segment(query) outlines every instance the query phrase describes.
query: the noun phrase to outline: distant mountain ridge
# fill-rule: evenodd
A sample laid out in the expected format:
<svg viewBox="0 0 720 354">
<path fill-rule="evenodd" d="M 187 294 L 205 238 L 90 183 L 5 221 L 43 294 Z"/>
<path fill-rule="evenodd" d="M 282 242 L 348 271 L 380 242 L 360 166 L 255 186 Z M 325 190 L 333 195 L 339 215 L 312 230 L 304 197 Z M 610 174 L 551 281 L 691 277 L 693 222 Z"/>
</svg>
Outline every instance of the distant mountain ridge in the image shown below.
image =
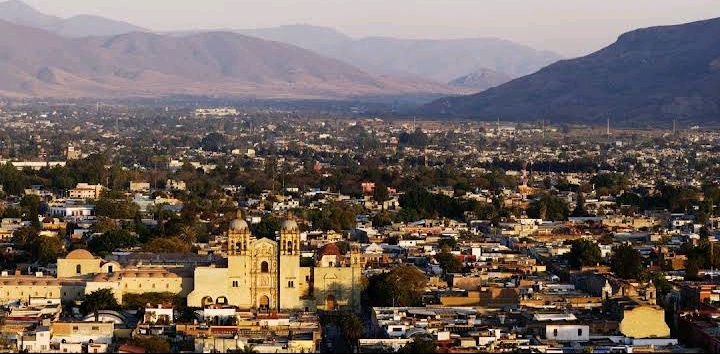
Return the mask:
<svg viewBox="0 0 720 354">
<path fill-rule="evenodd" d="M 137 32 L 107 37 L 90 37 L 71 39 L 40 29 L 22 26 L 0 20 L 0 95 L 15 97 L 156 97 L 176 94 L 258 98 L 344 98 L 368 95 L 422 94 L 460 92 L 455 88 L 427 80 L 416 80 L 374 76 L 342 62 L 324 57 L 295 46 L 227 32 L 213 32 L 177 37 Z"/>
<path fill-rule="evenodd" d="M 461 87 L 471 89 L 480 92 L 506 83 L 512 80 L 512 76 L 489 69 L 483 68 L 464 76 L 458 78 L 448 83 L 452 86 Z"/>
<path fill-rule="evenodd" d="M 614 44 L 585 57 L 557 62 L 535 73 L 475 95 L 443 98 L 423 106 L 418 113 L 430 116 L 471 117 L 482 119 L 527 120 L 546 119 L 562 122 L 566 121 L 601 124 L 608 118 L 619 124 L 641 124 L 674 120 L 720 123 L 720 18 L 678 25 L 654 27 L 637 30 L 622 34 Z"/>
<path fill-rule="evenodd" d="M 371 37 L 354 39 L 333 29 L 306 25 L 291 25 L 271 28 L 238 30 L 239 33 L 294 45 L 352 64 L 364 70 L 378 74 L 416 76 L 443 82 L 448 82 L 473 72 L 479 68 L 486 68 L 506 74 L 514 78 L 532 73 L 562 58 L 559 54 L 548 51 L 541 51 L 505 40 L 493 38 L 477 38 L 434 40 L 422 39 L 401 39 L 386 37 Z"/>
<path fill-rule="evenodd" d="M 74 38 L 92 36 L 110 36 L 138 31 L 147 32 L 148 30 L 125 22 L 113 20 L 98 16 L 88 15 L 80 15 L 71 17 L 66 19 L 41 13 L 30 6 L 18 0 L 9 0 L 4 2 L 0 2 L 0 19 L 15 24 L 47 30 L 58 34 L 62 36 Z"/>
<path fill-rule="evenodd" d="M 435 81 L 446 86 L 438 92 L 474 92 L 496 85 L 499 79 L 495 77 L 487 84 L 479 82 L 484 79 L 476 78 L 473 82 L 445 84 L 462 76 L 466 76 L 482 68 L 515 77 L 533 72 L 559 59 L 560 55 L 550 52 L 537 50 L 508 41 L 490 38 L 436 40 L 409 40 L 384 37 L 374 37 L 355 39 L 331 28 L 307 25 L 288 25 L 269 28 L 238 30 L 224 30 L 220 32 L 232 32 L 296 46 L 347 63 L 373 75 L 399 77 L 406 81 L 424 82 Z M 90 15 L 80 15 L 65 19 L 41 13 L 19 0 L 8 0 L 0 3 L 0 19 L 18 25 L 46 30 L 67 38 L 102 37 L 114 36 L 136 32 L 152 32 L 146 29 L 128 23 Z M 173 37 L 184 37 L 217 31 L 201 31 L 193 30 L 166 33 Z"/>
</svg>

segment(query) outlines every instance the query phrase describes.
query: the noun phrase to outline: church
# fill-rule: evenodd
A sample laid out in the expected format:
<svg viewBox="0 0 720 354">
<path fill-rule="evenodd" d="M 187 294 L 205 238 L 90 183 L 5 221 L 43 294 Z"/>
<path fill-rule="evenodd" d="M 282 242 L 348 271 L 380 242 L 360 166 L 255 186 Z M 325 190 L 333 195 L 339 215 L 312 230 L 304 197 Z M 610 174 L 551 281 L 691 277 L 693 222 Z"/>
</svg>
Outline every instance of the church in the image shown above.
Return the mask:
<svg viewBox="0 0 720 354">
<path fill-rule="evenodd" d="M 194 271 L 194 286 L 187 298 L 188 307 L 201 307 L 213 305 L 230 305 L 245 309 L 253 309 L 260 312 L 334 310 L 342 308 L 359 310 L 362 285 L 360 257 L 357 251 L 352 251 L 347 255 L 342 255 L 336 245 L 330 244 L 321 248 L 315 258 L 303 258 L 300 249 L 300 231 L 295 221 L 283 220 L 277 241 L 264 238 L 255 238 L 251 233 L 246 221 L 239 218 L 230 222 L 230 226 L 227 235 L 227 265 L 198 267 Z"/>
</svg>

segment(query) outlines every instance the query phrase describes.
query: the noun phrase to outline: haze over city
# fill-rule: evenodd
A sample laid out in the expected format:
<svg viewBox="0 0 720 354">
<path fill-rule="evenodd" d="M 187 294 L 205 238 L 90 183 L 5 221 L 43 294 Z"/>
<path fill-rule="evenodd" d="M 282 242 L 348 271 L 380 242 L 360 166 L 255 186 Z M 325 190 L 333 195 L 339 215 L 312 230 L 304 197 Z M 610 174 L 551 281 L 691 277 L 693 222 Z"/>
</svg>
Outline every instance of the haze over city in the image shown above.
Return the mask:
<svg viewBox="0 0 720 354">
<path fill-rule="evenodd" d="M 242 29 L 294 24 L 307 24 L 332 27 L 354 37 L 379 36 L 406 38 L 438 38 L 497 37 L 529 45 L 537 49 L 552 50 L 569 57 L 587 54 L 613 42 L 620 34 L 634 28 L 682 23 L 720 16 L 720 2 L 713 0 L 660 0 L 656 1 L 638 0 L 579 1 L 571 0 L 484 0 L 480 1 L 472 0 L 332 0 L 278 0 L 274 1 L 254 0 L 134 0 L 112 1 L 76 0 L 28 0 L 27 3 L 48 14 L 65 17 L 81 14 L 92 14 L 130 22 L 149 29 L 160 31 L 199 29 Z"/>
<path fill-rule="evenodd" d="M 553 0 L 263 0 L 0 0 L 0 353 L 102 353 L 683 353 L 720 352 L 720 249 L 720 165 L 720 0 L 607 0 L 602 2 Z"/>
</svg>

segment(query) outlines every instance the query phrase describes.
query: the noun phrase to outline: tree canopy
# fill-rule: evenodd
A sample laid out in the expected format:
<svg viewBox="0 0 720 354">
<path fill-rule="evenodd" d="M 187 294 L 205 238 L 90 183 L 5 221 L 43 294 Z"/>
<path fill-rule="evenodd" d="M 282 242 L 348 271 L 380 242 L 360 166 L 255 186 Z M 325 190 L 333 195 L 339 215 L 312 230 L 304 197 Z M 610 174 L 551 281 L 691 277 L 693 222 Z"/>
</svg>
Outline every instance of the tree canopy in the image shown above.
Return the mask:
<svg viewBox="0 0 720 354">
<path fill-rule="evenodd" d="M 120 308 L 120 307 L 111 289 L 104 288 L 106 289 L 100 289 L 86 295 L 81 305 L 81 310 L 85 315 L 95 313 L 97 318 L 97 312 L 101 310 L 115 310 Z"/>
<path fill-rule="evenodd" d="M 611 268 L 614 273 L 621 278 L 626 279 L 639 279 L 643 271 L 641 260 L 642 258 L 640 253 L 629 244 L 623 244 L 613 248 L 613 253 L 611 259 Z"/>
<path fill-rule="evenodd" d="M 401 265 L 394 268 L 388 272 L 376 275 L 370 278 L 368 288 L 367 286 L 368 297 L 372 306 L 415 306 L 423 304 L 421 298 L 424 293 L 427 280 L 424 274 L 414 266 L 410 265 Z"/>
<path fill-rule="evenodd" d="M 579 269 L 585 266 L 595 266 L 602 260 L 600 247 L 593 241 L 585 239 L 578 239 L 573 242 L 569 255 L 570 264 L 575 268 Z"/>
</svg>

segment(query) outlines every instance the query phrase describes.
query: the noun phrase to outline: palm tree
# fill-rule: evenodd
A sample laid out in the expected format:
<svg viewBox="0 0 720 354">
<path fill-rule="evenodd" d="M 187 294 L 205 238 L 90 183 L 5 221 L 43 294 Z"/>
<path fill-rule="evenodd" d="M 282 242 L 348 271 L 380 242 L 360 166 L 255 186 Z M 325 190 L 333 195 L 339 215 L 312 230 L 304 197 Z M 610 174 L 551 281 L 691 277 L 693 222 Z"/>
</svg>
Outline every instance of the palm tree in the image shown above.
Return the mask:
<svg viewBox="0 0 720 354">
<path fill-rule="evenodd" d="M 195 227 L 191 225 L 183 225 L 180 229 L 178 234 L 178 238 L 185 242 L 189 244 L 191 244 L 195 242 L 197 238 L 197 231 Z"/>
<path fill-rule="evenodd" d="M 239 353 L 259 353 L 255 348 L 255 346 L 253 345 L 249 345 L 245 344 L 243 348 L 239 350 Z"/>
<path fill-rule="evenodd" d="M 364 326 L 362 320 L 354 313 L 350 311 L 347 311 L 342 313 L 340 317 L 341 324 L 341 329 L 351 351 L 355 353 L 355 348 L 357 347 L 358 341 L 362 336 L 364 331 Z"/>
</svg>

